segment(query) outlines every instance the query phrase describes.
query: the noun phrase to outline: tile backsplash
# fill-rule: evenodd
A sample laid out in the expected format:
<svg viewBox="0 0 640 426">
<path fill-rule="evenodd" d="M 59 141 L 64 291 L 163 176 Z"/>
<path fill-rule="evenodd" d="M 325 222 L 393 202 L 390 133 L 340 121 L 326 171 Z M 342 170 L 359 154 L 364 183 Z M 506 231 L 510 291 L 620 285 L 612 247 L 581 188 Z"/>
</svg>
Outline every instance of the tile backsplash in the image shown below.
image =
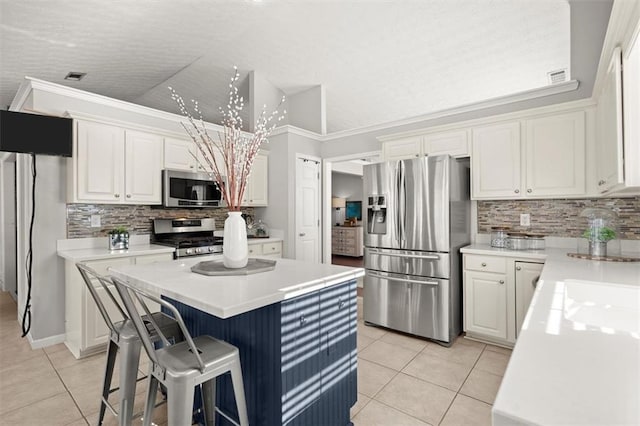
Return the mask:
<svg viewBox="0 0 640 426">
<path fill-rule="evenodd" d="M 67 238 L 71 239 L 76 238 L 99 237 L 106 236 L 108 231 L 118 226 L 126 226 L 131 234 L 152 234 L 152 218 L 203 218 L 214 217 L 216 224 L 216 229 L 223 229 L 224 220 L 226 219 L 228 210 L 226 208 L 186 209 L 166 208 L 143 205 L 116 205 L 94 204 L 67 204 Z M 101 227 L 91 227 L 91 215 L 100 215 Z M 254 215 L 254 208 L 242 208 L 243 213 Z"/>
<path fill-rule="evenodd" d="M 587 219 L 579 216 L 582 210 L 586 208 L 606 208 L 614 211 L 618 216 L 616 223 L 619 239 L 640 240 L 640 196 L 630 198 L 582 199 L 532 200 L 511 200 L 477 201 L 477 224 L 479 233 L 489 233 L 492 226 L 509 226 L 515 230 L 526 230 L 543 233 L 549 236 L 562 237 L 580 237 L 587 225 Z M 521 213 L 529 213 L 531 217 L 531 226 L 527 228 L 519 226 Z"/>
</svg>

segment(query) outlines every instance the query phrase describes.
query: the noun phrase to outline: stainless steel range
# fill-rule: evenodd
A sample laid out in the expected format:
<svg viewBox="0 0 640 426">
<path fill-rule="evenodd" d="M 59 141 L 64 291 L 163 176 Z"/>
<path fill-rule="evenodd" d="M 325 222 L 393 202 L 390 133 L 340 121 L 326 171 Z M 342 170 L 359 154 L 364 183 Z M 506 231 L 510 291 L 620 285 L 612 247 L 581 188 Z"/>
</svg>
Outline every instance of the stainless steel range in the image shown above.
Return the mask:
<svg viewBox="0 0 640 426">
<path fill-rule="evenodd" d="M 178 258 L 201 255 L 222 253 L 223 238 L 214 236 L 215 222 L 213 218 L 195 219 L 154 219 L 153 224 L 153 232 L 152 243 L 175 247 L 174 258 Z"/>
</svg>

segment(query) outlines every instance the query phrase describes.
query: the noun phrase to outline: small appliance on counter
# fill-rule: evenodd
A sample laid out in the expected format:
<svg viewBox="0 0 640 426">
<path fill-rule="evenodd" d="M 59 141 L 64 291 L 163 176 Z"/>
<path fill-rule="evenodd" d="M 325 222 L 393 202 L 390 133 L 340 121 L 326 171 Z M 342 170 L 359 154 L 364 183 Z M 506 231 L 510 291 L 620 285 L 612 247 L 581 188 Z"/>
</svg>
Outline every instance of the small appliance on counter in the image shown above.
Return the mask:
<svg viewBox="0 0 640 426">
<path fill-rule="evenodd" d="M 178 219 L 153 219 L 153 235 L 151 239 L 151 243 L 175 247 L 174 259 L 190 256 L 213 254 L 217 254 L 222 253 L 223 238 L 214 236 L 215 222 L 214 218 L 194 219 L 176 218 Z"/>
</svg>

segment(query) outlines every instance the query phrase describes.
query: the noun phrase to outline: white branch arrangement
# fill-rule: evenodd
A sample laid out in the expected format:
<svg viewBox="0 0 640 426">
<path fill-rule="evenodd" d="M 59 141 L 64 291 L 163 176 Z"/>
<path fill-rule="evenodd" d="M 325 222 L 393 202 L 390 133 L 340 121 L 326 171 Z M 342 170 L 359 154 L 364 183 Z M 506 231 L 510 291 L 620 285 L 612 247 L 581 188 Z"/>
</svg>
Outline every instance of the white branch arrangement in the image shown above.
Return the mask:
<svg viewBox="0 0 640 426">
<path fill-rule="evenodd" d="M 286 114 L 286 110 L 280 115 L 277 109 L 267 116 L 265 104 L 260 115 L 256 121 L 254 133 L 250 134 L 242 132 L 242 120 L 240 113 L 244 107 L 243 97 L 239 96 L 236 84 L 239 78 L 238 67 L 234 67 L 235 73 L 229 85 L 229 98 L 226 110 L 219 108 L 222 115 L 223 135 L 211 136 L 204 123 L 198 101 L 191 99 L 193 113 L 186 107 L 183 98 L 170 86 L 171 97 L 178 105 L 181 112 L 187 119 L 189 123 L 181 123 L 186 132 L 196 144 L 203 160 L 194 155 L 199 165 L 205 170 L 211 170 L 210 174 L 216 182 L 230 211 L 239 211 L 248 178 L 251 172 L 252 165 L 262 143 L 268 142 L 267 138 Z M 283 105 L 285 99 L 284 95 L 278 107 Z"/>
</svg>

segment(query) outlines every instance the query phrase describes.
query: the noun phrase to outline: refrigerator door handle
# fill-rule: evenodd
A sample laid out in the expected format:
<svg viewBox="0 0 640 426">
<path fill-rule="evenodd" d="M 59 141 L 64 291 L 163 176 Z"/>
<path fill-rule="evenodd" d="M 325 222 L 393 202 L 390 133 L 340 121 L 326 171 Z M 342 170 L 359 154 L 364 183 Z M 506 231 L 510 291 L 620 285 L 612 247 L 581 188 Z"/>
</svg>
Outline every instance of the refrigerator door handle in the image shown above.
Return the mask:
<svg viewBox="0 0 640 426">
<path fill-rule="evenodd" d="M 423 259 L 440 260 L 440 256 L 436 255 L 423 255 L 401 254 L 384 252 L 373 249 L 369 249 L 369 252 L 372 254 L 388 256 L 393 257 L 400 257 L 418 259 Z"/>
<path fill-rule="evenodd" d="M 406 190 L 405 173 L 404 162 L 400 160 L 399 167 L 400 174 L 399 178 L 398 201 L 398 222 L 400 227 L 399 234 L 400 245 L 401 247 L 405 246 L 406 240 L 405 230 L 406 214 Z"/>
<path fill-rule="evenodd" d="M 368 271 L 368 275 L 372 277 L 377 278 L 394 281 L 409 283 L 419 284 L 423 285 L 438 286 L 439 284 L 438 282 L 432 281 L 425 281 L 413 280 L 404 278 L 400 278 L 389 276 L 385 276 L 373 273 Z"/>
</svg>

